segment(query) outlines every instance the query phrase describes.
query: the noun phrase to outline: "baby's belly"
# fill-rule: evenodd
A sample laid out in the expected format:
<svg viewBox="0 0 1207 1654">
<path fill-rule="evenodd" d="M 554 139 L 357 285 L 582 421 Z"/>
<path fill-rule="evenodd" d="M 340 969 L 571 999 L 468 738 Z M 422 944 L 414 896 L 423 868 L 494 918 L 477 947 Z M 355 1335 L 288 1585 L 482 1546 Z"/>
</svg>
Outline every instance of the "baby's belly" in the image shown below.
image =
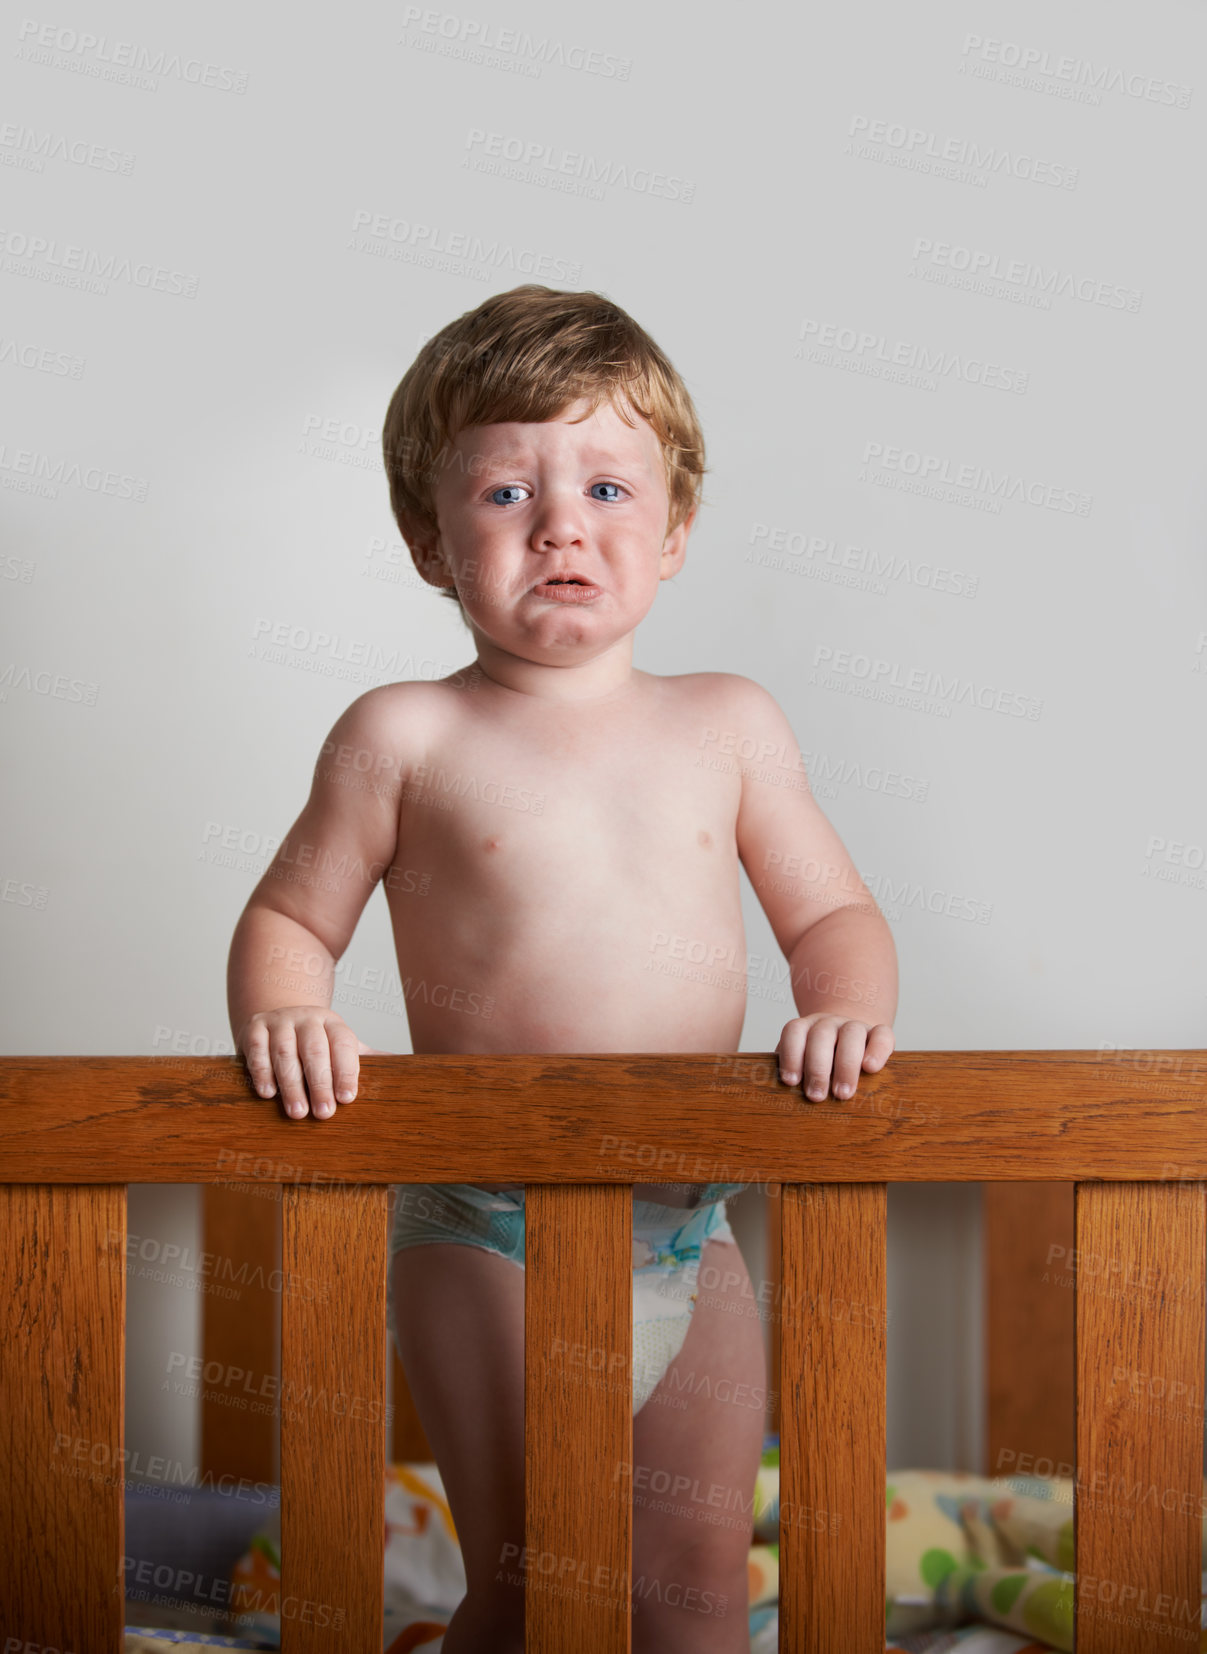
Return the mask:
<svg viewBox="0 0 1207 1654">
<path fill-rule="evenodd" d="M 615 929 L 595 947 L 589 934 L 568 938 L 508 936 L 492 949 L 445 947 L 442 951 L 418 943 L 414 933 L 395 936 L 414 1053 L 501 1053 L 719 1052 L 739 1049 L 746 1006 L 745 939 L 739 902 L 723 911 L 679 926 L 651 926 L 643 919 L 632 928 L 637 948 L 617 948 Z M 681 1208 L 695 1202 L 695 1185 L 642 1183 L 633 1185 L 633 1198 Z M 490 1191 L 515 1191 L 523 1184 L 475 1184 Z"/>
<path fill-rule="evenodd" d="M 735 884 L 731 899 L 676 903 L 672 913 L 629 912 L 618 902 L 564 903 L 532 924 L 427 898 L 400 909 L 395 922 L 395 948 L 414 1052 L 642 1052 L 728 1049 L 741 1034 L 746 1004 L 746 953 L 740 898 Z"/>
</svg>

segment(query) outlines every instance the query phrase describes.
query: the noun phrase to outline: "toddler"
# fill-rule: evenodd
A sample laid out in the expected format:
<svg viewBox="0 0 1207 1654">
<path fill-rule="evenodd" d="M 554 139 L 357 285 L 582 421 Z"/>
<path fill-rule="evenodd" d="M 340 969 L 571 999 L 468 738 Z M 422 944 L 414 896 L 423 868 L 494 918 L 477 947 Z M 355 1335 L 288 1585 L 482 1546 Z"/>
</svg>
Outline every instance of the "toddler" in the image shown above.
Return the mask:
<svg viewBox="0 0 1207 1654">
<path fill-rule="evenodd" d="M 414 1053 L 737 1052 L 747 995 L 738 862 L 746 869 L 789 966 L 795 1009 L 776 1045 L 781 1079 L 810 1098 L 845 1098 L 892 1053 L 897 963 L 888 927 L 809 789 L 793 731 L 773 696 L 749 678 L 719 671 L 662 676 L 633 667 L 633 637 L 663 583 L 682 569 L 705 474 L 703 439 L 687 387 L 657 344 L 604 296 L 527 284 L 488 299 L 427 341 L 392 396 L 382 436 L 392 508 L 420 576 L 458 605 L 476 649 L 473 663 L 441 680 L 388 683 L 357 698 L 335 723 L 318 759 L 308 801 L 238 920 L 228 965 L 231 1027 L 260 1096 L 278 1095 L 288 1116 L 328 1119 L 357 1092 L 359 1054 L 370 1050 L 330 1007 L 335 969 L 377 880 L 385 886 L 402 980 Z M 502 1560 L 524 1546 L 524 1187 L 498 1185 L 399 1185 L 391 1239 L 390 1320 L 417 1410 L 442 1474 L 464 1555 L 468 1589 L 444 1637 L 444 1654 L 506 1654 L 523 1649 L 523 1591 Z M 634 1186 L 633 1465 L 751 1496 L 762 1443 L 766 1376 L 761 1321 L 743 1312 L 755 1296 L 725 1212 L 737 1184 Z M 633 1578 L 668 1586 L 634 1593 L 633 1650 L 699 1654 L 746 1652 L 749 1521 L 707 1522 L 634 1493 Z M 365 873 L 303 885 L 283 877 L 291 845 Z M 320 963 L 306 987 L 264 985 L 267 962 L 297 948 Z M 699 1274 L 726 1285 L 697 1298 Z"/>
</svg>

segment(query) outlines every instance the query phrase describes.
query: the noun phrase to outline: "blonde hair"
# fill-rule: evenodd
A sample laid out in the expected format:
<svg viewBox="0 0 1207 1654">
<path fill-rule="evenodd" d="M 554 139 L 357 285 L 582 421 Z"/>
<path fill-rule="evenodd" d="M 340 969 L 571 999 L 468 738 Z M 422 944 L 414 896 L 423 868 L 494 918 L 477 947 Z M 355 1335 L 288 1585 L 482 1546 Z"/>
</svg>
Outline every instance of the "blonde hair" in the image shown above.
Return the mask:
<svg viewBox="0 0 1207 1654">
<path fill-rule="evenodd" d="M 424 344 L 391 397 L 382 432 L 383 455 L 393 513 L 405 539 L 404 513 L 423 531 L 436 532 L 435 493 L 440 470 L 458 433 L 466 427 L 507 422 L 545 422 L 585 398 L 590 402 L 586 418 L 606 399 L 631 426 L 625 403 L 651 426 L 662 445 L 669 501 L 668 535 L 700 504 L 706 467 L 703 437 L 693 402 L 678 372 L 650 336 L 621 308 L 594 291 L 563 291 L 527 283 L 490 298 L 448 324 Z M 461 607 L 455 588 L 440 588 Z"/>
</svg>

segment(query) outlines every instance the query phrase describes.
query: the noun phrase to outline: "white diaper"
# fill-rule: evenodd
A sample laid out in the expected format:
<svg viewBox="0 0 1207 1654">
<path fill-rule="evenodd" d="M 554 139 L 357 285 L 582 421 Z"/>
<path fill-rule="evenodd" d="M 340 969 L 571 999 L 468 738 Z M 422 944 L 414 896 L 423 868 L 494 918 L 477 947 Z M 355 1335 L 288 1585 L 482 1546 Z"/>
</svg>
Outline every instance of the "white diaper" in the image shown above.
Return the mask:
<svg viewBox="0 0 1207 1654">
<path fill-rule="evenodd" d="M 684 1210 L 633 1200 L 633 1321 L 632 1325 L 633 1413 L 641 1410 L 682 1348 L 695 1308 L 699 1267 L 703 1249 L 709 1239 L 734 1242 L 723 1199 L 684 1214 Z"/>
</svg>

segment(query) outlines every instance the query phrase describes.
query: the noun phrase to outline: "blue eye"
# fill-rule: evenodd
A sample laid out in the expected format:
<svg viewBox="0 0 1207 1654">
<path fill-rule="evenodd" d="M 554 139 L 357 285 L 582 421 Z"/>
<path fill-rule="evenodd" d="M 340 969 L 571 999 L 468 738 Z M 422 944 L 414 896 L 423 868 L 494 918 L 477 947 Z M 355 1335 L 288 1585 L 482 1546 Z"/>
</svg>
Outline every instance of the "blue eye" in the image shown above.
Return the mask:
<svg viewBox="0 0 1207 1654">
<path fill-rule="evenodd" d="M 522 496 L 526 496 L 528 492 L 524 485 L 502 485 L 491 492 L 489 497 L 493 504 L 510 505 L 524 503 Z M 610 482 L 602 482 L 592 485 L 592 489 L 599 488 L 616 490 L 614 494 L 605 497 L 601 503 L 616 503 L 622 490 L 620 485 Z M 598 500 L 600 496 L 593 496 Z"/>
</svg>

